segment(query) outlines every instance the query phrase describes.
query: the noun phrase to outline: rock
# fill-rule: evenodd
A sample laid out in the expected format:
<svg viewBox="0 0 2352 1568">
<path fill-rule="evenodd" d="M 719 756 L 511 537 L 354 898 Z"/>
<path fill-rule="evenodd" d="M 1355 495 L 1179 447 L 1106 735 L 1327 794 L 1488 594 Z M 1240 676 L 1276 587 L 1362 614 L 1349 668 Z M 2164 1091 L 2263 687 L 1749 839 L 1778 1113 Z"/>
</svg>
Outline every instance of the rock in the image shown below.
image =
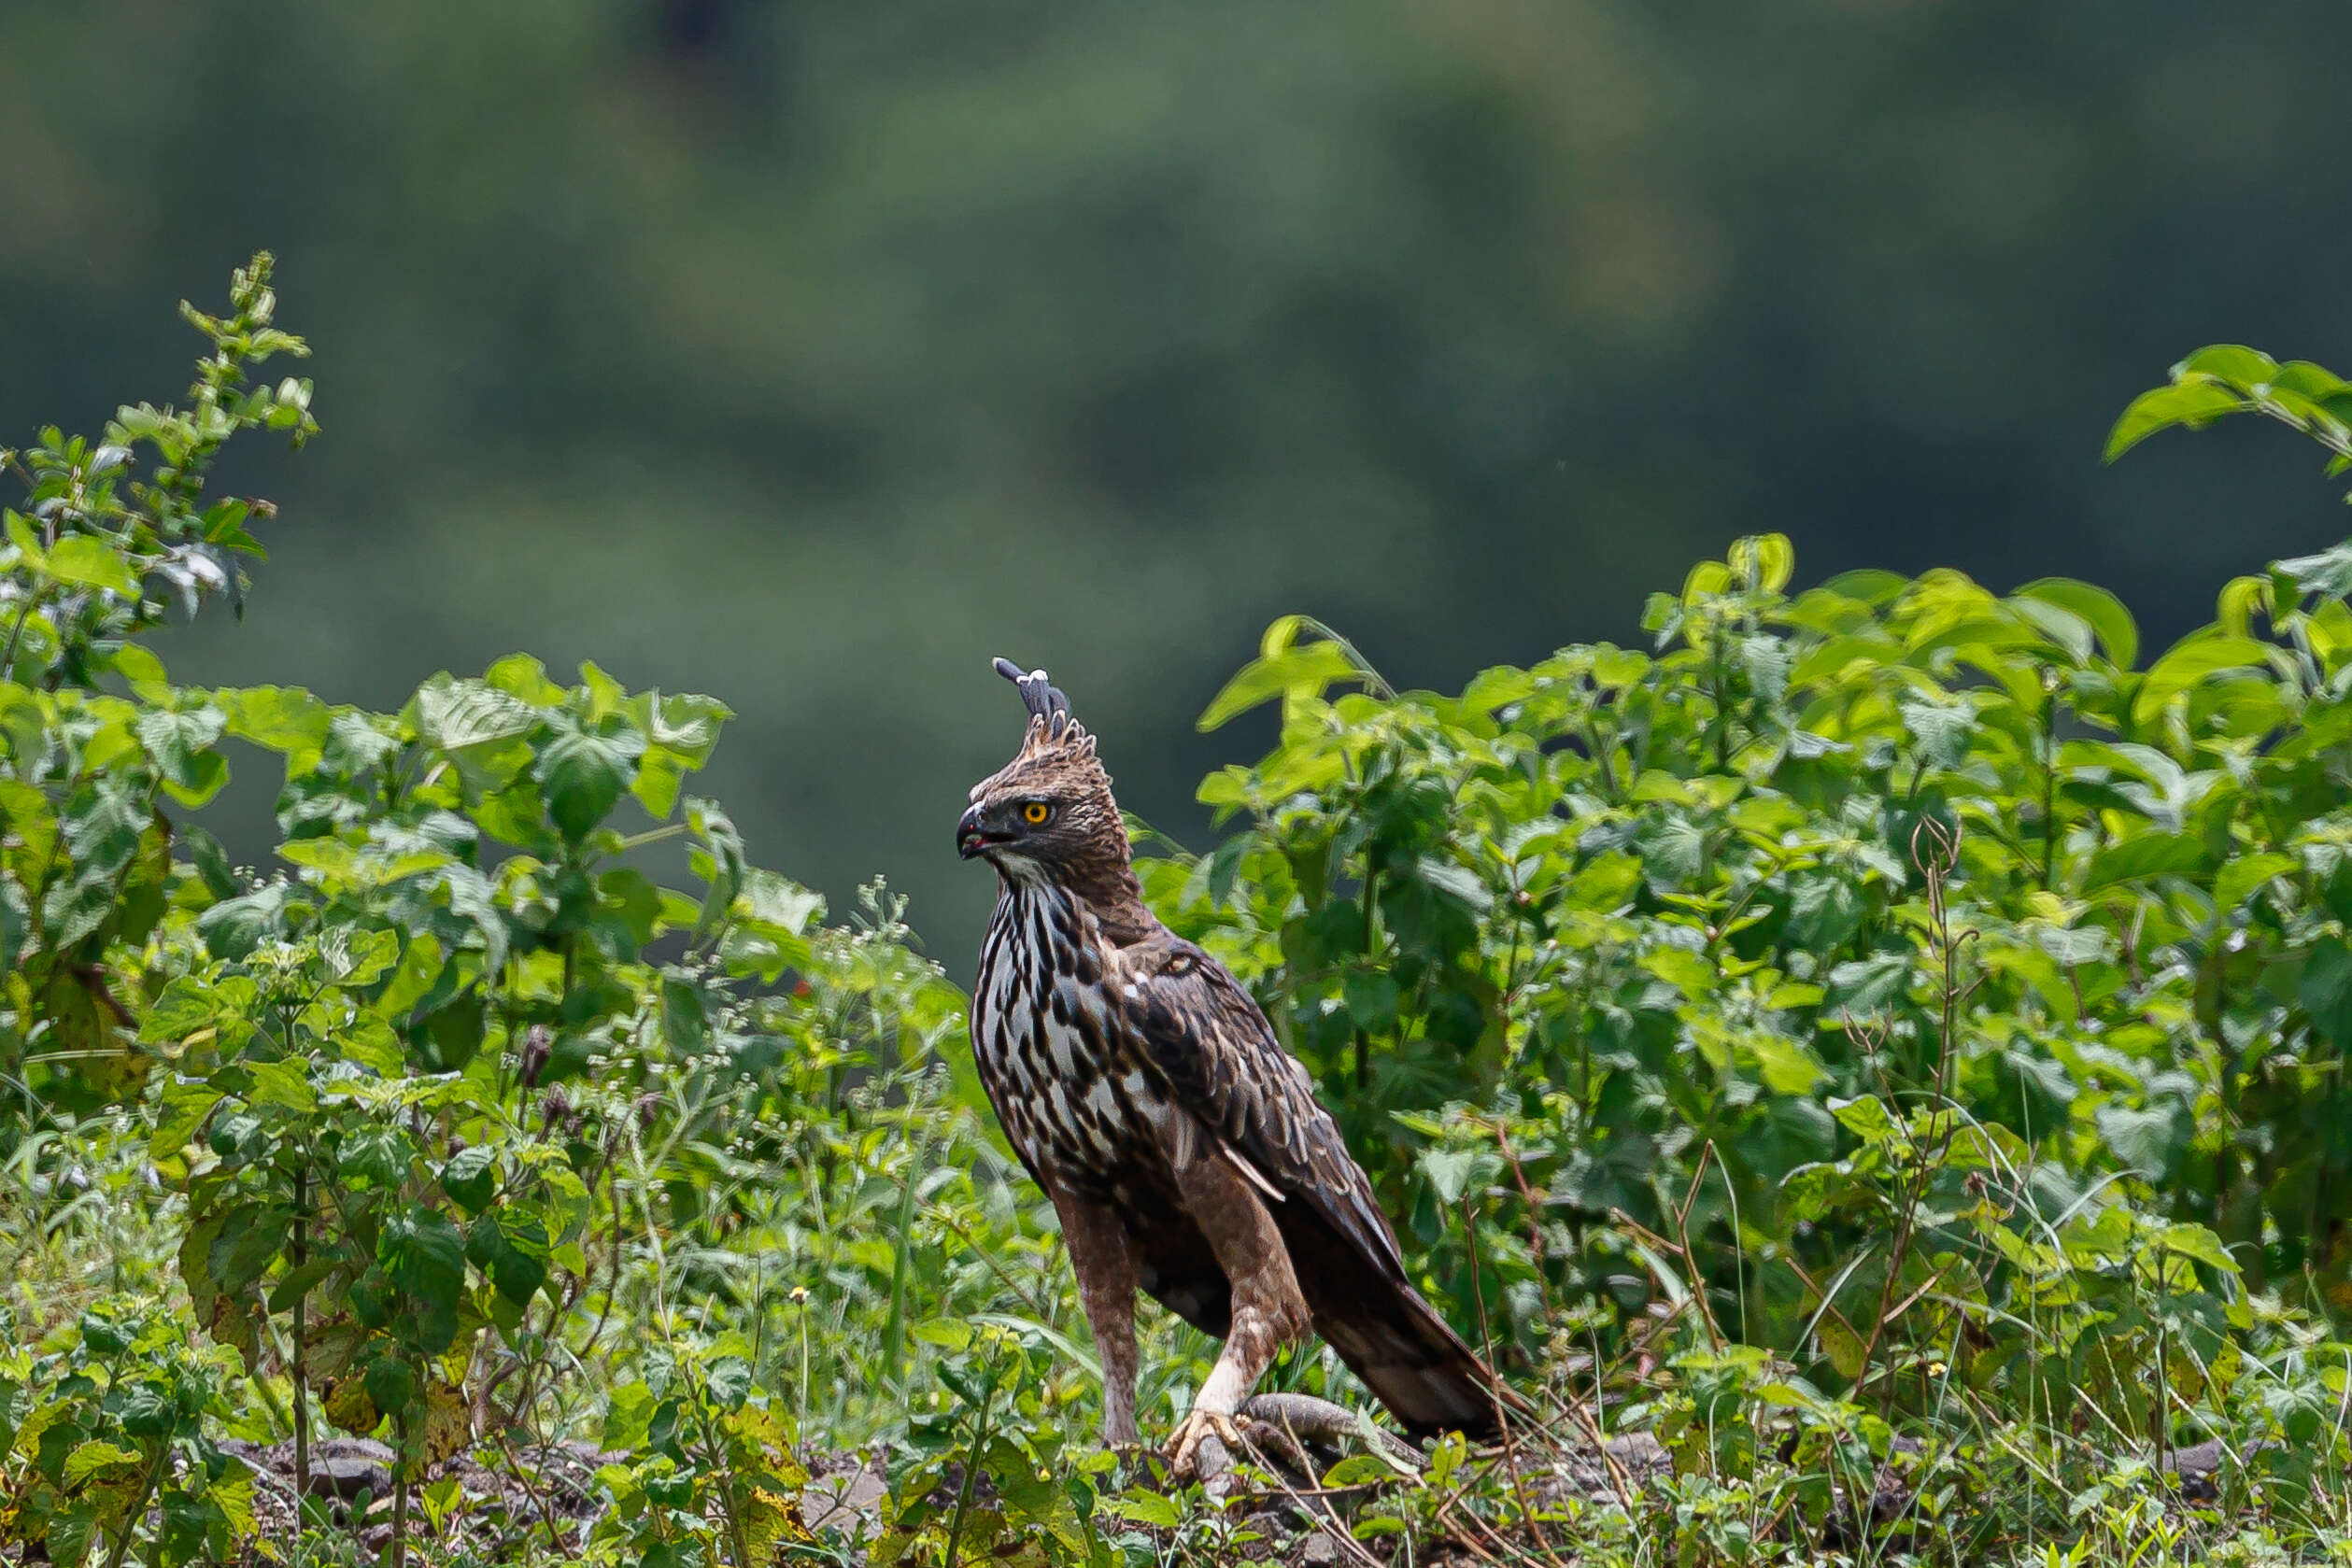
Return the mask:
<svg viewBox="0 0 2352 1568">
<path fill-rule="evenodd" d="M 1535 1500 L 1546 1504 L 1570 1495 L 1598 1505 L 1620 1500 L 1620 1482 L 1636 1498 L 1647 1483 L 1672 1469 L 1671 1458 L 1656 1438 L 1648 1433 L 1630 1433 L 1606 1437 L 1598 1449 L 1584 1441 L 1571 1441 L 1533 1461 L 1549 1465 L 1550 1475 L 1538 1475 L 1534 1485 Z"/>
<path fill-rule="evenodd" d="M 2249 1466 L 2260 1453 L 2283 1447 L 2275 1440 L 2261 1440 L 2248 1446 L 2242 1459 L 2232 1455 L 2218 1438 L 2168 1451 L 2160 1462 L 2160 1471 L 2177 1476 L 2182 1497 L 2192 1503 L 2210 1503 L 2219 1499 L 2221 1472 L 2225 1462 Z"/>
<path fill-rule="evenodd" d="M 309 1466 L 308 1494 L 351 1501 L 365 1491 L 379 1499 L 390 1496 L 393 1486 L 390 1466 L 361 1456 L 314 1456 Z"/>
<path fill-rule="evenodd" d="M 1318 1527 L 1303 1537 L 1298 1547 L 1296 1561 L 1302 1568 L 1326 1568 L 1342 1561 L 1340 1541 L 1327 1528 Z"/>
<path fill-rule="evenodd" d="M 1646 1480 L 1671 1472 L 1672 1459 L 1659 1439 L 1648 1432 L 1635 1432 L 1603 1439 L 1602 1450 L 1636 1479 Z"/>
</svg>

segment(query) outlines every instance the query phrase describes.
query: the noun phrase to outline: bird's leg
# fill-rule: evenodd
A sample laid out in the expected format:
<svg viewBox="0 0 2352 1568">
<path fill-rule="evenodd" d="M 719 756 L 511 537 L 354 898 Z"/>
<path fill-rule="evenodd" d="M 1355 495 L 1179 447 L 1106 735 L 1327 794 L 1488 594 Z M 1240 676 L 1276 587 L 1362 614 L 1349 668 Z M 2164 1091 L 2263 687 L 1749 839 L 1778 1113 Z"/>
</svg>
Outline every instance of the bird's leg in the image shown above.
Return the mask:
<svg viewBox="0 0 2352 1568">
<path fill-rule="evenodd" d="M 1240 1447 L 1234 1415 L 1277 1353 L 1307 1337 L 1313 1324 L 1280 1231 L 1265 1203 L 1238 1171 L 1216 1152 L 1206 1135 L 1196 1130 L 1177 1151 L 1176 1180 L 1187 1211 L 1204 1234 L 1230 1288 L 1231 1319 L 1225 1348 L 1168 1448 L 1173 1470 L 1182 1478 L 1197 1472 L 1197 1451 L 1203 1438 L 1213 1434 L 1231 1449 Z"/>
<path fill-rule="evenodd" d="M 1140 1441 L 1133 1406 L 1138 1360 L 1135 1335 L 1136 1270 L 1121 1225 L 1112 1210 L 1054 1186 L 1049 1187 L 1101 1365 L 1103 1387 L 1103 1442 L 1110 1448 L 1130 1447 Z"/>
</svg>

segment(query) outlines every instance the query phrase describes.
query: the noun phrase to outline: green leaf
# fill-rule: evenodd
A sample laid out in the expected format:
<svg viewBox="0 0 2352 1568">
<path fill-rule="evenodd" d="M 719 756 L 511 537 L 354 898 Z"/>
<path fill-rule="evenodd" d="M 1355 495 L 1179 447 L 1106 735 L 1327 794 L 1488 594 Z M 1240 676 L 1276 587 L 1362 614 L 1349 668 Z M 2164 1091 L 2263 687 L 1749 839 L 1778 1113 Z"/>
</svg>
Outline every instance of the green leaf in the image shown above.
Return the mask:
<svg viewBox="0 0 2352 1568">
<path fill-rule="evenodd" d="M 1759 1030 L 1741 1036 L 1740 1045 L 1753 1056 L 1764 1086 L 1774 1094 L 1784 1095 L 1807 1095 L 1828 1076 L 1827 1071 L 1801 1043 L 1784 1037 Z"/>
<path fill-rule="evenodd" d="M 688 980 L 665 977 L 660 987 L 660 1010 L 664 1038 L 674 1056 L 687 1057 L 700 1054 L 707 1043 L 708 1017 L 701 990 Z"/>
<path fill-rule="evenodd" d="M 754 1385 L 753 1369 L 748 1360 L 736 1356 L 723 1356 L 714 1359 L 707 1369 L 706 1383 L 712 1398 L 724 1408 L 739 1408 L 749 1396 Z"/>
<path fill-rule="evenodd" d="M 2163 1180 L 2186 1145 L 2189 1131 L 2187 1115 L 2176 1106 L 2159 1106 L 2144 1109 L 2112 1105 L 2099 1107 L 2093 1117 L 2102 1138 L 2120 1165 L 2152 1181 Z"/>
<path fill-rule="evenodd" d="M 363 1012 L 333 1038 L 335 1045 L 343 1058 L 370 1068 L 385 1079 L 400 1077 L 406 1067 L 405 1048 L 386 1019 L 373 1012 Z"/>
<path fill-rule="evenodd" d="M 1176 1530 L 1183 1521 L 1174 1503 L 1163 1493 L 1139 1489 L 1108 1500 L 1108 1509 L 1130 1522 L 1163 1530 Z"/>
<path fill-rule="evenodd" d="M 1332 1465 L 1323 1477 L 1322 1485 L 1326 1488 L 1343 1488 L 1372 1484 L 1382 1484 L 1398 1480 L 1400 1472 L 1397 1464 L 1376 1451 L 1346 1456 Z"/>
<path fill-rule="evenodd" d="M 29 900 L 15 880 L 4 870 L 0 870 L 0 975 L 12 971 L 32 932 L 34 923 Z"/>
<path fill-rule="evenodd" d="M 208 1280 L 220 1293 L 233 1295 L 261 1277 L 280 1253 L 289 1228 L 285 1214 L 265 1212 L 254 1204 L 232 1211 L 205 1252 L 205 1270 Z"/>
<path fill-rule="evenodd" d="M 1396 979 L 1389 973 L 1354 971 L 1347 975 L 1343 983 L 1343 997 L 1350 1020 L 1355 1027 L 1370 1035 L 1382 1036 L 1393 1033 L 1397 1028 L 1400 991 Z"/>
<path fill-rule="evenodd" d="M 1368 674 L 1340 643 L 1320 640 L 1301 645 L 1294 640 L 1308 625 L 1304 617 L 1288 616 L 1276 621 L 1265 636 L 1262 657 L 1246 665 L 1227 682 L 1198 718 L 1196 727 L 1204 732 L 1216 729 L 1242 713 L 1274 699 L 1319 696 L 1332 684 L 1364 680 Z"/>
<path fill-rule="evenodd" d="M 2217 345 L 2197 349 L 2176 365 L 2172 374 L 2175 382 L 2201 375 L 2217 378 L 2244 391 L 2273 383 L 2281 368 L 2272 357 L 2258 350 L 2237 345 Z"/>
<path fill-rule="evenodd" d="M 1862 1019 L 1892 1008 L 1906 995 L 1913 968 L 1910 953 L 1899 950 L 1837 965 L 1830 970 L 1831 995 L 1826 1006 L 1834 1012 L 1841 1010 Z"/>
<path fill-rule="evenodd" d="M 460 680 L 444 672 L 431 678 L 419 687 L 415 699 L 419 734 L 428 742 L 446 751 L 454 752 L 528 735 L 545 717 L 542 711 L 480 680 Z"/>
<path fill-rule="evenodd" d="M 482 1143 L 469 1146 L 453 1156 L 444 1166 L 440 1180 L 444 1190 L 469 1212 L 478 1212 L 487 1207 L 495 1195 L 498 1184 L 497 1151 L 492 1145 Z"/>
<path fill-rule="evenodd" d="M 290 775 L 305 774 L 317 765 L 330 731 L 333 715 L 328 706 L 305 689 L 294 687 L 262 686 L 238 690 L 221 690 L 213 695 L 225 716 L 228 734 L 285 756 Z"/>
<path fill-rule="evenodd" d="M 330 972 L 338 984 L 359 989 L 373 983 L 393 967 L 400 955 L 400 934 L 390 928 L 360 928 L 345 930 L 335 951 L 327 954 Z"/>
<path fill-rule="evenodd" d="M 519 1222 L 501 1221 L 499 1230 L 500 1245 L 485 1265 L 498 1293 L 518 1306 L 527 1306 L 548 1278 L 545 1231 L 536 1221 L 527 1220 Z"/>
<path fill-rule="evenodd" d="M 194 823 L 181 823 L 177 827 L 176 836 L 206 891 L 216 900 L 235 897 L 239 886 L 225 850 L 210 831 Z"/>
<path fill-rule="evenodd" d="M 2298 393 L 2315 401 L 2340 399 L 2352 392 L 2352 384 L 2325 368 L 2308 360 L 2294 360 L 2275 365 L 2269 378 L 2274 387 Z"/>
<path fill-rule="evenodd" d="M 1481 1190 L 1500 1173 L 1501 1161 L 1498 1153 L 1485 1150 L 1439 1148 L 1424 1151 L 1415 1163 L 1440 1202 L 1450 1208 L 1459 1205 L 1466 1194 Z"/>
<path fill-rule="evenodd" d="M 2054 577 L 2031 581 L 2017 589 L 2016 596 L 2051 604 L 2081 618 L 2092 629 L 2115 666 L 2129 670 L 2137 658 L 2138 635 L 2133 618 L 2116 596 L 2092 585 L 2067 578 Z"/>
<path fill-rule="evenodd" d="M 1877 1095 L 1864 1095 L 1850 1100 L 1832 1099 L 1828 1106 L 1835 1119 L 1868 1145 L 1876 1147 L 1891 1142 L 1900 1136 L 1900 1128 Z"/>
<path fill-rule="evenodd" d="M 632 737 L 608 738 L 578 730 L 567 730 L 556 734 L 540 752 L 534 769 L 550 817 L 569 841 L 577 843 L 604 820 L 629 784 L 641 743 Z"/>
<path fill-rule="evenodd" d="M 611 1450 L 626 1452 L 636 1448 L 646 1437 L 651 1418 L 659 1401 L 654 1392 L 643 1382 L 630 1382 L 613 1389 L 609 1396 L 600 1441 L 602 1447 Z"/>
<path fill-rule="evenodd" d="M 2039 1137 L 2064 1127 L 2066 1110 L 2077 1095 L 2077 1088 L 2063 1064 L 2054 1059 L 2011 1049 L 2001 1052 L 1996 1071 L 2017 1092 L 2019 1106 L 2033 1132 Z"/>
<path fill-rule="evenodd" d="M 123 677 L 135 697 L 142 702 L 160 705 L 167 703 L 174 694 L 163 663 L 153 651 L 141 643 L 126 643 L 111 655 L 114 670 Z"/>
<path fill-rule="evenodd" d="M 97 1517 L 91 1504 L 78 1499 L 49 1518 L 44 1536 L 44 1548 L 50 1562 L 78 1566 L 85 1562 L 97 1533 Z"/>
<path fill-rule="evenodd" d="M 2307 955 L 2298 989 L 2299 998 L 2316 1032 L 2339 1052 L 2352 1046 L 2352 948 L 2337 938 L 2322 938 Z"/>
<path fill-rule="evenodd" d="M 2105 460 L 2112 461 L 2152 434 L 2174 426 L 2198 428 L 2220 416 L 2241 411 L 2248 405 L 2244 398 L 2225 387 L 2202 380 L 2166 386 L 2143 393 L 2129 404 L 2109 434 L 2104 452 Z"/>
<path fill-rule="evenodd" d="M 647 748 L 640 759 L 629 790 L 649 815 L 657 820 L 666 819 L 676 805 L 687 769 L 675 753 L 658 746 Z"/>
<path fill-rule="evenodd" d="M 958 1319 L 943 1318 L 929 1320 L 916 1325 L 909 1331 L 912 1338 L 954 1352 L 959 1352 L 969 1348 L 973 1338 L 973 1331 L 969 1323 Z"/>
<path fill-rule="evenodd" d="M 690 797 L 686 808 L 688 826 L 704 846 L 692 854 L 692 863 L 709 885 L 697 920 L 697 931 L 713 929 L 728 916 L 745 880 L 746 857 L 742 839 L 729 815 L 713 801 Z"/>
<path fill-rule="evenodd" d="M 2066 927 L 2052 925 L 2041 925 L 2032 928 L 2034 944 L 2062 967 L 2072 968 L 2102 962 L 2109 954 L 2109 938 L 2105 932 L 2096 927 Z"/>
<path fill-rule="evenodd" d="M 249 1065 L 252 1085 L 248 1097 L 250 1104 L 257 1107 L 276 1107 L 305 1114 L 317 1109 L 317 1095 L 307 1077 L 307 1059 L 290 1056 L 277 1061 Z"/>
<path fill-rule="evenodd" d="M 2238 908 L 2254 893 L 2274 878 L 2293 871 L 2299 864 L 2292 856 L 2272 852 L 2258 852 L 2243 855 L 2223 866 L 2214 879 L 2213 891 L 2217 906 L 2225 912 Z"/>
<path fill-rule="evenodd" d="M 172 979 L 143 1019 L 138 1036 L 142 1043 L 153 1045 L 176 1044 L 199 1029 L 212 1024 L 220 1014 L 220 1000 L 210 984 L 191 975 Z"/>
<path fill-rule="evenodd" d="M 2086 893 L 2120 883 L 2142 881 L 2164 875 L 2192 876 L 2202 869 L 2206 855 L 2203 840 L 2184 835 L 2145 833 L 2104 848 L 2093 857 L 2082 885 Z"/>
<path fill-rule="evenodd" d="M 2206 1264 L 2226 1275 L 2234 1276 L 2241 1272 L 2240 1266 L 2215 1234 L 2202 1225 L 2191 1223 L 2169 1223 L 2159 1234 L 2159 1245 L 2167 1250 Z"/>
<path fill-rule="evenodd" d="M 455 1336 L 458 1307 L 465 1285 L 465 1238 L 444 1212 L 422 1205 L 414 1205 L 386 1223 L 378 1247 L 378 1260 L 396 1287 L 408 1298 L 422 1321 L 419 1344 L 426 1352 L 437 1354 L 448 1349 Z M 376 1397 L 378 1406 L 389 1407 L 381 1395 Z"/>
<path fill-rule="evenodd" d="M 345 1137 L 337 1160 L 337 1174 L 346 1183 L 363 1182 L 379 1189 L 395 1189 L 408 1175 L 416 1151 L 408 1137 L 397 1127 L 364 1124 Z"/>
<path fill-rule="evenodd" d="M 86 535 L 71 535 L 60 540 L 48 553 L 47 572 L 57 580 L 81 586 L 111 591 L 132 600 L 140 593 L 139 579 L 120 553 L 101 539 Z"/>
<path fill-rule="evenodd" d="M 407 1409 L 415 1400 L 418 1391 L 417 1376 L 405 1361 L 394 1356 L 381 1355 L 369 1363 L 362 1378 L 370 1399 L 378 1410 L 390 1414 Z"/>
<path fill-rule="evenodd" d="M 197 918 L 196 927 L 213 956 L 226 960 L 241 960 L 248 956 L 262 941 L 279 933 L 289 890 L 281 884 L 271 884 L 243 897 L 217 903 Z"/>
<path fill-rule="evenodd" d="M 314 1258 L 289 1272 L 273 1291 L 267 1301 L 268 1309 L 273 1313 L 285 1313 L 339 1266 L 342 1260 L 333 1257 Z"/>
<path fill-rule="evenodd" d="M 64 1485 L 73 1488 L 96 1476 L 112 1471 L 131 1471 L 146 1462 L 138 1452 L 104 1440 L 92 1439 L 78 1445 L 67 1456 L 61 1477 Z"/>
<path fill-rule="evenodd" d="M 496 660 L 484 672 L 483 685 L 514 697 L 527 704 L 543 709 L 560 707 L 568 700 L 570 693 L 547 678 L 544 662 L 531 656 L 516 652 Z"/>
<path fill-rule="evenodd" d="M 726 704 L 709 697 L 688 694 L 663 695 L 651 694 L 646 735 L 650 744 L 676 756 L 687 769 L 698 769 L 706 764 L 717 742 L 722 723 L 735 715 Z"/>
<path fill-rule="evenodd" d="M 1857 886 L 1841 877 L 1811 877 L 1796 883 L 1791 894 L 1787 929 L 1790 939 L 1804 948 L 1819 953 L 1839 949 L 1860 929 L 1865 907 L 1864 896 Z"/>
<path fill-rule="evenodd" d="M 805 933 L 811 922 L 821 919 L 827 906 L 823 896 L 771 871 L 749 867 L 744 874 L 741 912 L 750 920 L 797 937 Z"/>
<path fill-rule="evenodd" d="M 149 1158 L 161 1162 L 178 1155 L 214 1108 L 224 1096 L 224 1092 L 206 1081 L 167 1083 L 163 1093 L 155 1128 L 149 1140 Z"/>
<path fill-rule="evenodd" d="M 412 935 L 395 971 L 375 1004 L 387 1017 L 401 1019 L 409 1013 L 431 994 L 446 969 L 446 959 L 441 943 L 432 934 Z"/>
<path fill-rule="evenodd" d="M 1680 990 L 1686 998 L 1695 1002 L 1704 1000 L 1714 988 L 1720 975 L 1719 967 L 1701 954 L 1681 947 L 1661 947 L 1642 955 L 1639 961 L 1640 967 Z"/>
<path fill-rule="evenodd" d="M 199 806 L 211 798 L 226 783 L 229 775 L 226 760 L 210 749 L 225 730 L 225 717 L 219 710 L 208 705 L 177 711 L 149 709 L 140 713 L 136 727 L 143 746 L 175 796 L 185 805 Z"/>
<path fill-rule="evenodd" d="M 2352 541 L 2346 541 L 2312 555 L 2282 559 L 2274 564 L 2274 572 L 2287 575 L 2301 594 L 2319 596 L 2324 599 L 2342 600 L 2352 591 Z"/>
<path fill-rule="evenodd" d="M 2144 724 L 2156 715 L 2173 698 L 2217 673 L 2251 668 L 2267 670 L 2271 645 L 2250 638 L 2234 636 L 2211 629 L 2182 639 L 2156 661 L 2143 681 L 2133 703 L 2134 721 Z"/>
</svg>

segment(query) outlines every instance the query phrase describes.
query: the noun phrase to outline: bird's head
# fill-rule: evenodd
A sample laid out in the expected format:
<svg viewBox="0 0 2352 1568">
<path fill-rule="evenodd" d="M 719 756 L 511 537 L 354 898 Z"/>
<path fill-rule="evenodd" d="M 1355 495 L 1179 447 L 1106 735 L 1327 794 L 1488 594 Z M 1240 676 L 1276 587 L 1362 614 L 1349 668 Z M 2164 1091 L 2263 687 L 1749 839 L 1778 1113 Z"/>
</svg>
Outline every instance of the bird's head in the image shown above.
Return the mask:
<svg viewBox="0 0 2352 1568">
<path fill-rule="evenodd" d="M 1007 879 L 1084 887 L 1105 876 L 1116 877 L 1127 870 L 1129 851 L 1124 825 L 1111 792 L 1111 781 L 1097 757 L 1095 738 L 1070 716 L 1066 697 L 1041 670 L 1025 672 L 1007 659 L 998 658 L 995 669 L 1018 686 L 1030 715 L 1021 749 L 1004 768 L 974 786 L 956 834 L 960 855 L 985 857 Z"/>
</svg>

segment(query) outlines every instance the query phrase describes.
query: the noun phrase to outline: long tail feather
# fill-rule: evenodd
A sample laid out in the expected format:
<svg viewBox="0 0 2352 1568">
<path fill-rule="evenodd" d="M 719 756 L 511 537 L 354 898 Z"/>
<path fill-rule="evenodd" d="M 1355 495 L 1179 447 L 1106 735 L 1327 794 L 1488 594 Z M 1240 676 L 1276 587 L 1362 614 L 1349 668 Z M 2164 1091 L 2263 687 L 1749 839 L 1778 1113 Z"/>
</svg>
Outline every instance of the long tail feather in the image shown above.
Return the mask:
<svg viewBox="0 0 2352 1568">
<path fill-rule="evenodd" d="M 1365 1309 L 1316 1314 L 1316 1330 L 1408 1431 L 1418 1436 L 1456 1429 L 1480 1440 L 1500 1435 L 1499 1403 L 1516 1406 L 1521 1403 L 1501 1387 L 1484 1363 L 1416 1293 L 1401 1286 L 1386 1303 L 1365 1303 Z"/>
<path fill-rule="evenodd" d="M 1434 1308 L 1384 1260 L 1368 1256 L 1313 1218 L 1275 1210 L 1319 1334 L 1409 1432 L 1419 1437 L 1456 1429 L 1479 1440 L 1498 1436 L 1506 1413 L 1527 1414 L 1525 1403 L 1510 1392 Z"/>
</svg>

